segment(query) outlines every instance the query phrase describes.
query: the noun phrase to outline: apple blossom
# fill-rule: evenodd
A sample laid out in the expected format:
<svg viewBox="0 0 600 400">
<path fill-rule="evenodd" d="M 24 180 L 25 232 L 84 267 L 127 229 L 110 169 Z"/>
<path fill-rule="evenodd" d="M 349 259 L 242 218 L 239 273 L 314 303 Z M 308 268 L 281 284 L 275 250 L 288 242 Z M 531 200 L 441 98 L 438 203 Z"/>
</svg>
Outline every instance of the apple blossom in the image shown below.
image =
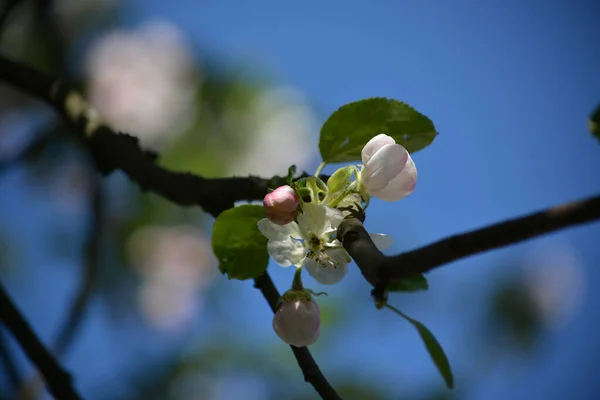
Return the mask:
<svg viewBox="0 0 600 400">
<path fill-rule="evenodd" d="M 263 203 L 268 220 L 278 225 L 284 225 L 293 222 L 296 216 L 296 211 L 300 203 L 300 198 L 293 188 L 287 185 L 279 187 L 265 196 Z"/>
<path fill-rule="evenodd" d="M 365 146 L 362 151 L 361 156 L 364 167 L 360 175 L 360 180 L 363 188 L 371 195 L 385 201 L 397 201 L 411 194 L 416 184 L 417 178 L 417 172 L 415 164 L 407 150 L 402 146 L 396 143 L 392 137 L 384 134 L 379 134 L 371 139 Z"/>
<path fill-rule="evenodd" d="M 286 266 L 294 265 L 298 267 L 305 266 L 308 272 L 317 282 L 327 285 L 337 283 L 346 275 L 348 270 L 347 266 L 351 259 L 343 247 L 340 241 L 333 237 L 344 217 L 340 210 L 323 205 L 308 203 L 304 203 L 303 212 L 297 216 L 298 223 L 294 221 L 284 225 L 278 225 L 265 218 L 258 222 L 258 228 L 264 236 L 268 239 L 267 248 L 269 254 L 279 265 Z M 385 235 L 370 235 L 377 247 L 383 250 L 391 244 L 390 238 Z"/>
<path fill-rule="evenodd" d="M 320 323 L 320 313 L 318 304 L 309 297 L 299 296 L 292 300 L 286 300 L 284 295 L 283 301 L 276 311 L 273 320 L 273 327 L 278 336 L 285 342 L 296 347 L 301 347 L 310 345 L 317 341 L 319 337 Z"/>
</svg>

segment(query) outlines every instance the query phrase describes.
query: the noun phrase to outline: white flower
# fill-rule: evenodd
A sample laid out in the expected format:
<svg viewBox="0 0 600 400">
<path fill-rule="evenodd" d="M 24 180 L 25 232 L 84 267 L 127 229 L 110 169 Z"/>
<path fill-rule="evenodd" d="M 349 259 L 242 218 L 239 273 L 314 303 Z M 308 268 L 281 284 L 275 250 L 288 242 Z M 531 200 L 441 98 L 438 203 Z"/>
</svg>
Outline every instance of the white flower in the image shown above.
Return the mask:
<svg viewBox="0 0 600 400">
<path fill-rule="evenodd" d="M 365 146 L 362 151 L 361 156 L 364 168 L 361 174 L 361 183 L 368 193 L 373 196 L 385 201 L 397 201 L 407 196 L 412 193 L 415 187 L 417 179 L 417 172 L 415 164 L 407 150 L 402 146 L 396 143 L 392 137 L 384 134 L 379 134 L 371 139 Z"/>
<path fill-rule="evenodd" d="M 258 227 L 262 234 L 269 240 L 267 246 L 268 253 L 279 265 L 286 266 L 294 265 L 298 267 L 304 266 L 315 280 L 322 284 L 334 284 L 340 281 L 347 273 L 347 265 L 351 260 L 340 241 L 333 237 L 344 217 L 340 210 L 328 206 L 309 203 L 305 203 L 303 207 L 303 213 L 298 215 L 298 223 L 294 222 L 284 225 L 278 225 L 265 218 L 258 222 Z M 379 249 L 383 250 L 391 245 L 391 239 L 384 235 L 370 235 Z"/>
<path fill-rule="evenodd" d="M 320 320 L 320 312 L 317 303 L 312 300 L 297 299 L 291 302 L 284 301 L 275 313 L 273 320 L 273 327 L 278 336 L 285 342 L 294 346 L 299 347 L 307 346 L 314 343 L 319 338 Z"/>
</svg>

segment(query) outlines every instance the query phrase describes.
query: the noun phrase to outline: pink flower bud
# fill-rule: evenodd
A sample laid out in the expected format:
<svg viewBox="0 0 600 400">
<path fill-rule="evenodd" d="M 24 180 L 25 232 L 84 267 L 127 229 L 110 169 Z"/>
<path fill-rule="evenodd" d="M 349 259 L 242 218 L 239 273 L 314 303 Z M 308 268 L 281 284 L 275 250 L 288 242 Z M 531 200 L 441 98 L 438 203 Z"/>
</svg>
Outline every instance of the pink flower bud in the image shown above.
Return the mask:
<svg viewBox="0 0 600 400">
<path fill-rule="evenodd" d="M 273 327 L 278 336 L 285 342 L 297 347 L 303 347 L 313 344 L 319 338 L 320 320 L 320 312 L 317 303 L 312 300 L 301 300 L 299 299 L 292 302 L 284 302 L 278 309 L 273 319 Z"/>
<path fill-rule="evenodd" d="M 364 167 L 361 176 L 362 185 L 370 195 L 385 201 L 397 201 L 407 196 L 412 193 L 415 187 L 417 179 L 417 170 L 415 164 L 407 150 L 403 146 L 396 144 L 393 138 L 384 134 L 379 134 L 371 139 L 365 146 L 362 151 L 362 160 Z"/>
<path fill-rule="evenodd" d="M 263 202 L 267 218 L 272 222 L 279 225 L 284 225 L 294 221 L 296 215 L 296 211 L 300 203 L 300 199 L 294 189 L 287 185 L 279 187 L 272 192 L 266 195 Z"/>
</svg>

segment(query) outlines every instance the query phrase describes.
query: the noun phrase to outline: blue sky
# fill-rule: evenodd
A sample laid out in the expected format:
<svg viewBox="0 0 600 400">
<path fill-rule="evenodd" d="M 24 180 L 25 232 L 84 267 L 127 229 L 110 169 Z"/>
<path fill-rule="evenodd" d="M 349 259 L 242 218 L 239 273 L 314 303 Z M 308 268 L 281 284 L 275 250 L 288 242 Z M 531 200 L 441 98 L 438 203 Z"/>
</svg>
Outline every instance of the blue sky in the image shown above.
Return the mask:
<svg viewBox="0 0 600 400">
<path fill-rule="evenodd" d="M 398 203 L 373 202 L 367 222 L 369 230 L 388 233 L 397 239 L 391 253 L 407 250 L 447 236 L 560 203 L 599 193 L 600 145 L 587 131 L 587 117 L 600 99 L 600 52 L 597 45 L 600 8 L 592 2 L 508 2 L 327 1 L 288 2 L 178 1 L 130 1 L 125 8 L 124 24 L 134 26 L 149 18 L 164 18 L 179 25 L 194 44 L 227 60 L 269 72 L 275 81 L 295 86 L 311 99 L 321 121 L 342 104 L 365 97 L 384 96 L 406 101 L 433 120 L 440 134 L 430 147 L 414 156 L 420 177 L 414 194 Z M 544 336 L 539 354 L 527 360 L 513 360 L 493 369 L 465 392 L 458 392 L 467 399 L 535 398 L 562 399 L 569 395 L 579 399 L 591 399 L 600 394 L 595 378 L 600 365 L 600 349 L 595 338 L 600 326 L 600 294 L 594 289 L 600 282 L 598 270 L 600 223 L 567 230 L 512 247 L 454 263 L 429 274 L 431 290 L 424 294 L 397 297 L 406 311 L 423 321 L 433 330 L 457 368 L 470 367 L 470 347 L 465 342 L 470 324 L 479 317 L 485 291 L 497 279 L 502 262 L 523 256 L 534 245 L 550 247 L 565 243 L 573 247 L 584 271 L 586 288 L 583 306 L 569 326 Z M 347 280 L 365 295 L 365 308 L 356 313 L 351 333 L 340 338 L 327 338 L 330 348 L 315 350 L 324 372 L 357 362 L 370 367 L 363 373 L 383 385 L 393 385 L 401 378 L 402 384 L 415 389 L 430 384 L 437 376 L 415 333 L 393 316 L 376 312 L 368 303 L 368 288 L 355 269 Z M 109 335 L 92 334 L 88 326 L 76 349 L 82 353 L 68 361 L 79 372 L 89 356 L 96 358 L 97 340 L 103 336 L 107 350 L 113 348 Z M 251 316 L 269 325 L 268 307 L 250 285 L 240 285 L 241 295 L 257 313 Z M 96 372 L 89 368 L 81 379 L 89 383 L 109 375 L 111 359 L 98 357 Z M 7 196 L 5 214 L 18 213 L 23 208 L 21 195 Z M 32 313 L 44 293 L 35 292 L 18 299 Z M 289 284 L 289 276 L 276 268 L 273 274 L 280 289 Z M 51 332 L 53 324 L 45 316 L 33 316 L 42 331 Z M 9 193 L 12 183 L 14 176 L 0 180 L 1 193 Z M 58 273 L 55 280 L 66 292 L 69 278 Z M 102 330 L 101 314 L 96 313 L 90 324 Z M 472 303 L 459 300 L 473 287 Z M 47 306 L 60 308 L 58 298 Z"/>
</svg>

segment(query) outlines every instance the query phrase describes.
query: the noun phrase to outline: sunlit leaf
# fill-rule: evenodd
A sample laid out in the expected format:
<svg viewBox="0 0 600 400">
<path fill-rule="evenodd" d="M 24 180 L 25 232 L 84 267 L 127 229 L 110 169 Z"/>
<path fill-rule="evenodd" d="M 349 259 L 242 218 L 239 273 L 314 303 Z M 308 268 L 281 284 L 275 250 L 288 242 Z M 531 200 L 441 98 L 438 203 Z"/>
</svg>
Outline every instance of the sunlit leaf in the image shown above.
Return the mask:
<svg viewBox="0 0 600 400">
<path fill-rule="evenodd" d="M 373 137 L 379 134 L 384 133 L 394 138 L 397 143 L 403 145 L 411 154 L 429 145 L 437 135 L 433 122 L 427 117 L 405 103 L 396 100 L 384 98 L 370 98 L 342 106 L 330 116 L 321 129 L 319 145 L 319 150 L 324 161 L 328 163 L 353 162 L 361 159 L 361 151 L 365 144 Z"/>
<path fill-rule="evenodd" d="M 408 321 L 412 325 L 416 328 L 428 351 L 438 370 L 442 376 L 448 388 L 453 388 L 454 382 L 453 374 L 447 357 L 444 352 L 443 349 L 433 334 L 421 323 L 413 319 L 396 308 L 388 304 L 385 305 L 385 306 Z"/>
<path fill-rule="evenodd" d="M 257 227 L 257 222 L 265 217 L 264 207 L 257 205 L 242 205 L 228 210 L 220 214 L 214 224 L 212 236 L 212 244 L 213 250 L 219 262 L 219 267 L 222 273 L 227 274 L 229 278 L 243 280 L 257 277 L 263 273 L 267 268 L 269 257 L 266 247 L 268 241 L 260 232 Z"/>
</svg>

